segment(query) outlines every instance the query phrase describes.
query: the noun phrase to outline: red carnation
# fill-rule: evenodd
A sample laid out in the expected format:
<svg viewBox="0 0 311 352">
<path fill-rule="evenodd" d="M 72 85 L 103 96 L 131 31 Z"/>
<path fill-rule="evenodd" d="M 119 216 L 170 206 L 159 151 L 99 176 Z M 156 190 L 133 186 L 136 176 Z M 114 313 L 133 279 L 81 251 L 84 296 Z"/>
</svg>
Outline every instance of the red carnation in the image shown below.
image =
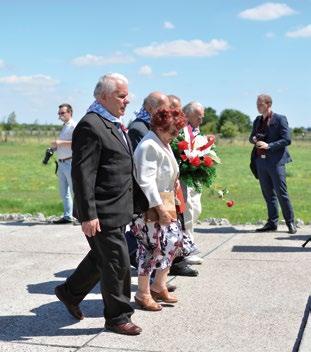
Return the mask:
<svg viewBox="0 0 311 352">
<path fill-rule="evenodd" d="M 226 203 L 228 207 L 231 207 L 236 203 L 232 200 L 227 201 Z"/>
<path fill-rule="evenodd" d="M 195 157 L 194 158 L 190 160 L 190 162 L 193 166 L 198 167 L 200 166 L 201 162 L 200 158 L 197 156 Z"/>
<path fill-rule="evenodd" d="M 183 161 L 186 161 L 187 160 L 187 156 L 185 154 L 181 154 L 180 156 Z"/>
<path fill-rule="evenodd" d="M 204 155 L 204 165 L 208 167 L 212 167 L 214 163 L 212 159 L 211 157 L 210 159 L 210 157 L 206 155 L 205 157 Z"/>
<path fill-rule="evenodd" d="M 177 145 L 179 150 L 182 151 L 188 149 L 188 142 L 187 142 L 184 140 L 177 143 Z"/>
</svg>

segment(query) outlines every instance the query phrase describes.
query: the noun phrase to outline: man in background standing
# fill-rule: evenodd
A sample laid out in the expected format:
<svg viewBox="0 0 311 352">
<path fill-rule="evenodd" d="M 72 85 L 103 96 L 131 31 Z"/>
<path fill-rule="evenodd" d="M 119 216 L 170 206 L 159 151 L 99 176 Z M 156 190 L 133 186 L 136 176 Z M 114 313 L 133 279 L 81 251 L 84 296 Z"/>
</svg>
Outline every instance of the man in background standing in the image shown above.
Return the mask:
<svg viewBox="0 0 311 352">
<path fill-rule="evenodd" d="M 57 170 L 57 174 L 59 181 L 59 187 L 60 193 L 63 203 L 64 208 L 64 212 L 63 217 L 57 220 L 53 221 L 54 224 L 68 224 L 73 222 L 73 205 L 72 196 L 73 192 L 71 174 L 71 170 L 72 152 L 71 148 L 72 140 L 72 136 L 74 129 L 76 125 L 72 117 L 73 111 L 71 105 L 64 103 L 59 106 L 58 114 L 59 118 L 63 123 L 63 127 L 59 135 L 59 138 L 51 143 L 52 148 L 56 150 L 58 167 Z"/>
<path fill-rule="evenodd" d="M 268 218 L 267 223 L 262 227 L 255 230 L 259 232 L 277 231 L 278 219 L 278 201 L 281 207 L 284 219 L 288 228 L 289 234 L 295 234 L 297 231 L 294 221 L 294 213 L 287 190 L 285 164 L 292 161 L 287 149 L 287 146 L 291 144 L 291 139 L 287 119 L 285 116 L 272 112 L 271 108 L 272 104 L 272 98 L 268 95 L 262 94 L 257 97 L 257 108 L 260 115 L 255 118 L 253 125 L 253 129 L 249 139 L 250 143 L 255 144 L 254 151 L 255 166 L 263 196 L 266 202 L 268 214 Z"/>
</svg>

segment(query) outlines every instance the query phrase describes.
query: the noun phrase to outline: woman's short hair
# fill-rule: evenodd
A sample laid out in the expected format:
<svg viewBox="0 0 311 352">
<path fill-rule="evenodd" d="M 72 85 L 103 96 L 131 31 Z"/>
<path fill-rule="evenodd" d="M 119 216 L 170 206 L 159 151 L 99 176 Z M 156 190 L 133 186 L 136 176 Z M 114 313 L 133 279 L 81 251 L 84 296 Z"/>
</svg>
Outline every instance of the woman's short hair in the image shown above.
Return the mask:
<svg viewBox="0 0 311 352">
<path fill-rule="evenodd" d="M 179 130 L 185 126 L 187 120 L 184 114 L 181 110 L 171 109 L 160 109 L 151 117 L 150 126 L 152 130 L 156 129 L 161 128 L 164 130 L 169 130 L 169 128 L 173 126 Z"/>
<path fill-rule="evenodd" d="M 100 78 L 94 90 L 94 94 L 93 94 L 96 99 L 103 93 L 108 93 L 108 94 L 113 92 L 117 89 L 116 88 L 117 81 L 121 81 L 125 83 L 125 84 L 129 84 L 127 79 L 124 75 L 117 73 L 111 73 L 105 75 Z"/>
</svg>

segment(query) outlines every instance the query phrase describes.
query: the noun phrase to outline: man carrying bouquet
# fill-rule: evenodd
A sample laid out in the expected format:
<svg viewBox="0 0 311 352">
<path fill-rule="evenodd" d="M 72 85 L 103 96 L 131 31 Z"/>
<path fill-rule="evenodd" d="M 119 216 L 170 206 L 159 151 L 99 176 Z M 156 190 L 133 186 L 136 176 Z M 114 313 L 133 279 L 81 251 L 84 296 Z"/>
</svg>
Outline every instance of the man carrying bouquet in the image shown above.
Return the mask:
<svg viewBox="0 0 311 352">
<path fill-rule="evenodd" d="M 201 203 L 201 196 L 202 192 L 198 192 L 194 188 L 190 186 L 185 184 L 183 181 L 182 169 L 181 172 L 181 182 L 185 199 L 186 199 L 186 210 L 184 214 L 185 229 L 188 236 L 193 240 L 193 236 L 194 226 L 202 210 Z M 204 115 L 204 109 L 203 105 L 198 102 L 192 101 L 182 108 L 185 115 L 188 120 L 188 124 L 184 127 L 183 132 L 185 137 L 185 141 L 190 145 L 193 143 L 196 137 L 200 132 L 199 126 L 202 124 Z M 201 264 L 204 260 L 196 255 L 192 255 L 187 258 L 186 259 L 189 264 Z"/>
</svg>

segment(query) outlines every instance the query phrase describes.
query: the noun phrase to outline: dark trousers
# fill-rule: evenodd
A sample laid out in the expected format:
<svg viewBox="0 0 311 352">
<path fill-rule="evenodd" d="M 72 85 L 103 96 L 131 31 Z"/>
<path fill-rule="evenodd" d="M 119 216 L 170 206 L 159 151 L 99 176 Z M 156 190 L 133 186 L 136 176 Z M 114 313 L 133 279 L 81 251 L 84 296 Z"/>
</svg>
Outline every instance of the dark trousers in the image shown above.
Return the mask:
<svg viewBox="0 0 311 352">
<path fill-rule="evenodd" d="M 294 222 L 294 215 L 293 208 L 291 204 L 287 190 L 286 179 L 286 174 L 285 165 L 272 165 L 266 161 L 268 160 L 266 159 L 259 158 L 256 159 L 256 166 L 258 174 L 260 184 L 263 195 L 267 205 L 268 215 L 268 223 L 273 225 L 277 225 L 278 221 L 278 202 L 280 204 L 283 216 L 287 224 Z"/>
<path fill-rule="evenodd" d="M 86 237 L 91 248 L 90 252 L 85 257 L 71 276 L 66 279 L 66 287 L 75 304 L 79 304 L 100 280 L 101 289 L 104 305 L 104 316 L 108 324 L 119 324 L 129 322 L 134 311 L 130 304 L 131 292 L 131 276 L 128 249 L 124 235 L 125 227 L 112 228 L 104 227 L 101 223 L 101 232 L 97 232 L 96 236 L 92 237 Z"/>
</svg>

